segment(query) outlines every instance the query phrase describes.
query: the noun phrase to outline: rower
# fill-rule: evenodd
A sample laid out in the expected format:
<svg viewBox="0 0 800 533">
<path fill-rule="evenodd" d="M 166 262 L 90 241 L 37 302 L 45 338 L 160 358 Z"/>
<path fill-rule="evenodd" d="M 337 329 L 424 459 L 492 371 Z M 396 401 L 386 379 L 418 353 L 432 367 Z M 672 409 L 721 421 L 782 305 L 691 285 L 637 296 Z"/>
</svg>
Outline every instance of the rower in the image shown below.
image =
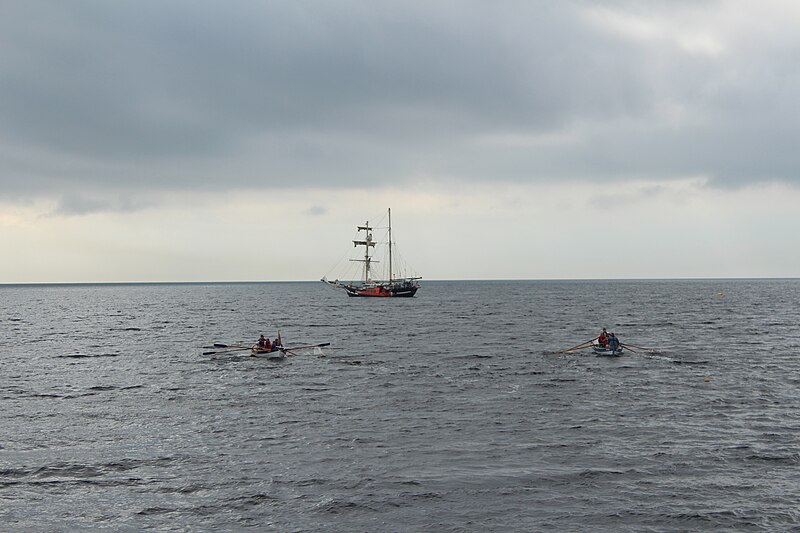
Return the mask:
<svg viewBox="0 0 800 533">
<path fill-rule="evenodd" d="M 598 342 L 601 347 L 603 347 L 607 346 L 609 338 L 605 327 L 604 326 L 601 333 L 598 337 Z"/>
<path fill-rule="evenodd" d="M 609 336 L 608 343 L 610 348 L 612 351 L 616 351 L 619 347 L 620 344 L 619 341 L 613 332 L 609 334 Z"/>
<path fill-rule="evenodd" d="M 270 343 L 269 339 L 265 338 L 263 334 L 262 334 L 258 340 L 257 345 L 259 349 L 269 349 L 270 347 Z"/>
</svg>

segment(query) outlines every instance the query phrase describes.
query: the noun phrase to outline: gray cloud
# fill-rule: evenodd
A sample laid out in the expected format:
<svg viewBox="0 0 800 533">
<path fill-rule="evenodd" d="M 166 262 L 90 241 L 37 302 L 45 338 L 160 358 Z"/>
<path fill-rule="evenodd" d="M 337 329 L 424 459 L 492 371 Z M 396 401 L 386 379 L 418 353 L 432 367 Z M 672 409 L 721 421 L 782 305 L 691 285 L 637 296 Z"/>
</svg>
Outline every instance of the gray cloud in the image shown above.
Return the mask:
<svg viewBox="0 0 800 533">
<path fill-rule="evenodd" d="M 312 216 L 320 216 L 325 214 L 329 211 L 328 210 L 325 206 L 314 205 L 306 210 L 306 214 L 308 214 Z"/>
<path fill-rule="evenodd" d="M 60 197 L 55 208 L 49 215 L 65 215 L 69 216 L 76 215 L 84 215 L 108 212 L 132 212 L 141 210 L 155 205 L 155 203 L 118 195 L 109 197 L 105 195 L 101 196 L 89 196 L 81 194 L 69 193 Z"/>
<path fill-rule="evenodd" d="M 113 193 L 141 189 L 224 189 L 234 187 L 379 185 L 424 177 L 519 181 L 710 175 L 719 186 L 763 180 L 797 181 L 800 158 L 790 142 L 798 136 L 797 104 L 800 38 L 792 35 L 766 42 L 763 48 L 739 48 L 735 27 L 724 54 L 700 54 L 682 49 L 668 38 L 634 40 L 592 18 L 599 4 L 606 13 L 655 20 L 682 10 L 709 24 L 743 5 L 723 2 L 650 4 L 643 14 L 639 3 L 533 2 L 221 2 L 89 1 L 76 2 L 18 2 L 4 5 L 0 22 L 0 196 L 76 191 Z M 63 209 L 81 209 L 80 202 L 67 201 Z"/>
</svg>

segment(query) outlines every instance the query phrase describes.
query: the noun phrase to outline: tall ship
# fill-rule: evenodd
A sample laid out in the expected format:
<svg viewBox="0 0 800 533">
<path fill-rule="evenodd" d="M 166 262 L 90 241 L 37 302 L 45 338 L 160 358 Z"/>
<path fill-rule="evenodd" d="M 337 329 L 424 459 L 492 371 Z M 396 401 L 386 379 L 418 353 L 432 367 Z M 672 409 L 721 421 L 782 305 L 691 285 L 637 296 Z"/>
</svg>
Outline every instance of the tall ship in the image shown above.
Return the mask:
<svg viewBox="0 0 800 533">
<path fill-rule="evenodd" d="M 416 293 L 420 286 L 418 282 L 422 278 L 418 276 L 408 276 L 398 275 L 398 268 L 395 250 L 396 246 L 392 239 L 391 209 L 388 209 L 388 226 L 384 228 L 371 227 L 368 221 L 363 225 L 357 226 L 358 238 L 353 240 L 354 247 L 364 247 L 364 255 L 348 260 L 352 263 L 360 263 L 361 279 L 357 281 L 341 281 L 337 279 L 331 282 L 326 276 L 320 280 L 335 288 L 343 290 L 349 297 L 413 297 Z M 388 251 L 386 258 L 388 268 L 384 272 L 383 279 L 373 277 L 374 265 L 381 263 L 376 257 L 376 246 L 379 250 L 385 244 Z M 373 233 L 374 229 L 387 230 L 387 241 L 374 240 Z"/>
</svg>

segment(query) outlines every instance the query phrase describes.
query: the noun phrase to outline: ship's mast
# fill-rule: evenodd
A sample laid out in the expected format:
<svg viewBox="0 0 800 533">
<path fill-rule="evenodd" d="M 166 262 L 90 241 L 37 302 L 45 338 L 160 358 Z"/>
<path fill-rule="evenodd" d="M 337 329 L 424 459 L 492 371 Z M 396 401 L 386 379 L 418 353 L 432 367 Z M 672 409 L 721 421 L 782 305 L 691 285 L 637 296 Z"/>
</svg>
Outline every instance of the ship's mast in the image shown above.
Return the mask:
<svg viewBox="0 0 800 533">
<path fill-rule="evenodd" d="M 370 268 L 373 261 L 369 254 L 370 247 L 375 247 L 376 242 L 372 240 L 372 229 L 367 221 L 364 226 L 357 226 L 358 231 L 366 231 L 366 238 L 363 240 L 354 240 L 354 246 L 358 246 L 360 245 L 365 246 L 364 259 L 351 259 L 351 261 L 360 262 L 364 262 L 363 277 L 364 284 L 370 283 Z"/>
<path fill-rule="evenodd" d="M 391 221 L 391 207 L 388 210 L 388 242 L 389 250 L 388 248 L 389 254 L 389 283 L 392 283 L 393 279 L 392 264 L 392 244 Z"/>
</svg>

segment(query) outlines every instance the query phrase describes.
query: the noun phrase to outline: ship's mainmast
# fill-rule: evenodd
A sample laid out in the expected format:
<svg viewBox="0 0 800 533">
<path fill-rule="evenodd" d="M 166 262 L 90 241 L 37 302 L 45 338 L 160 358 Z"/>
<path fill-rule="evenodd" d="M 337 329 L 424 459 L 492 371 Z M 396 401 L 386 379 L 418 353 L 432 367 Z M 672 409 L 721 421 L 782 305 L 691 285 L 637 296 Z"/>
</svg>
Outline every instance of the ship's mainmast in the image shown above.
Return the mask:
<svg viewBox="0 0 800 533">
<path fill-rule="evenodd" d="M 391 207 L 388 210 L 388 244 L 389 276 L 389 283 L 392 283 L 393 279 L 392 264 L 392 244 L 391 221 Z"/>
</svg>

